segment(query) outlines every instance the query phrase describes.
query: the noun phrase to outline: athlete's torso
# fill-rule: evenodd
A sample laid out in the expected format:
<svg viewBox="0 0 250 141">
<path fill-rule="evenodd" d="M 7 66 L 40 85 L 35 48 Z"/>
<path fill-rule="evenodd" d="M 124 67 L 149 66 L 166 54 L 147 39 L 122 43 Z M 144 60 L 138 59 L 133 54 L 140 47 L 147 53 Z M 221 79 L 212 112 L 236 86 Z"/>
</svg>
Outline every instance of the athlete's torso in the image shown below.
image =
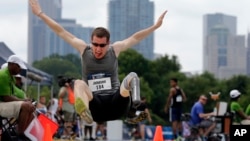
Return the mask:
<svg viewBox="0 0 250 141">
<path fill-rule="evenodd" d="M 172 107 L 179 108 L 181 108 L 183 102 L 182 93 L 181 89 L 177 87 L 173 88 L 175 89 L 175 94 L 172 98 Z"/>
<path fill-rule="evenodd" d="M 109 48 L 105 56 L 101 59 L 96 59 L 93 54 L 92 50 L 90 46 L 88 46 L 85 50 L 82 55 L 82 73 L 83 79 L 89 86 L 93 93 L 94 94 L 101 94 L 106 95 L 115 93 L 119 88 L 120 86 L 120 82 L 118 78 L 118 60 L 113 49 L 113 47 L 109 47 Z"/>
</svg>

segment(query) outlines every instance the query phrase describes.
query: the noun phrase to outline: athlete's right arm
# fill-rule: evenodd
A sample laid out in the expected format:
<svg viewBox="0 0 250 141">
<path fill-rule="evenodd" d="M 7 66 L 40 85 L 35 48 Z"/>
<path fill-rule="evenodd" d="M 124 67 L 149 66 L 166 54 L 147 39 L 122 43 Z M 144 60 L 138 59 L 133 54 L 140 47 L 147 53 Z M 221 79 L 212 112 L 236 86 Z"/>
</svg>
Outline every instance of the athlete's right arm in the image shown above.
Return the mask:
<svg viewBox="0 0 250 141">
<path fill-rule="evenodd" d="M 84 41 L 76 37 L 72 34 L 66 30 L 60 25 L 55 21 L 44 13 L 43 13 L 41 8 L 37 0 L 29 0 L 30 5 L 32 9 L 32 12 L 43 20 L 57 35 L 63 39 L 73 47 L 76 49 L 82 54 L 87 45 L 86 44 Z"/>
<path fill-rule="evenodd" d="M 176 89 L 171 88 L 169 94 L 168 99 L 167 97 L 166 104 L 164 110 L 167 114 L 170 106 L 171 100 L 174 94 L 175 90 Z"/>
</svg>

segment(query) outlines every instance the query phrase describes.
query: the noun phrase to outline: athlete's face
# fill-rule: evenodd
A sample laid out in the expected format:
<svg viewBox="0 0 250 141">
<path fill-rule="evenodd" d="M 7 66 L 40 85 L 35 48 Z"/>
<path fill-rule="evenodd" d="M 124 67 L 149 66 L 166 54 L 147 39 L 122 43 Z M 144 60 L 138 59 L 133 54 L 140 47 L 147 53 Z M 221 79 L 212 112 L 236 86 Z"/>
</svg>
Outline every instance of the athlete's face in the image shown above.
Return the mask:
<svg viewBox="0 0 250 141">
<path fill-rule="evenodd" d="M 96 59 L 100 59 L 104 57 L 107 52 L 109 45 L 109 40 L 108 42 L 106 37 L 104 37 L 100 38 L 96 36 L 93 36 L 92 43 L 92 50 L 94 55 Z"/>
<path fill-rule="evenodd" d="M 176 82 L 172 80 L 170 80 L 170 85 L 171 87 L 175 87 L 176 86 Z"/>
</svg>

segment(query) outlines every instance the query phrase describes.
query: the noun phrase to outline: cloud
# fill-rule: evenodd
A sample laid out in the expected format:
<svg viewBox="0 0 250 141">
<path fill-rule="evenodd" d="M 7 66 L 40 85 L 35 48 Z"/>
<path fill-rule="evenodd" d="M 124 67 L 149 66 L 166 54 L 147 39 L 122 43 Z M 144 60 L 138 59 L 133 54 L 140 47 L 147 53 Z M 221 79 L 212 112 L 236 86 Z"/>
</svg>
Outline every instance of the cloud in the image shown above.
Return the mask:
<svg viewBox="0 0 250 141">
<path fill-rule="evenodd" d="M 204 14 L 220 12 L 228 15 L 237 16 L 237 26 L 238 34 L 246 35 L 248 29 L 250 31 L 250 19 L 248 13 L 250 13 L 249 4 L 250 6 L 250 0 L 231 1 L 225 0 L 154 0 L 150 0 L 154 2 L 155 8 L 155 21 L 165 9 L 169 11 L 164 20 L 162 27 L 155 31 L 155 52 L 170 55 L 177 55 L 179 59 L 184 71 L 200 71 L 202 67 L 202 17 Z M 27 17 L 28 5 L 27 0 L 0 0 L 0 16 L 1 20 L 0 25 L 0 41 L 4 41 L 16 54 L 21 54 L 23 58 L 27 59 Z M 108 0 L 93 0 L 89 2 L 76 0 L 63 0 L 63 9 L 62 13 L 64 18 L 76 19 L 78 23 L 84 26 L 90 26 L 94 27 L 101 26 L 107 27 L 108 17 L 108 9 L 107 11 Z"/>
<path fill-rule="evenodd" d="M 108 17 L 107 12 L 108 0 L 102 0 L 100 1 L 96 0 L 91 1 L 93 2 L 88 2 L 88 4 L 85 4 L 87 3 L 83 1 L 79 2 L 78 0 L 64 0 L 63 3 L 63 17 L 66 18 L 76 18 L 78 23 L 80 23 L 84 26 L 89 26 L 96 27 L 100 26 L 107 27 Z"/>
<path fill-rule="evenodd" d="M 14 16 L 13 14 L 12 16 L 6 17 L 1 17 L 0 28 L 1 33 L 0 36 L 0 41 L 4 41 L 7 46 L 16 54 L 20 56 L 23 60 L 27 61 L 27 17 L 26 15 L 22 15 L 22 17 L 18 15 Z"/>
</svg>

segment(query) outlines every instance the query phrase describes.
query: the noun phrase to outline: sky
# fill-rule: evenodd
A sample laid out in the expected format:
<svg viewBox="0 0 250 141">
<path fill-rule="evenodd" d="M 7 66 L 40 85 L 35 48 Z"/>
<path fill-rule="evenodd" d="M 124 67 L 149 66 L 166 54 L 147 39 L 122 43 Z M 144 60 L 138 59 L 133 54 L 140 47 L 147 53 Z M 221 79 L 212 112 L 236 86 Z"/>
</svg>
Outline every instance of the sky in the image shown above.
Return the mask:
<svg viewBox="0 0 250 141">
<path fill-rule="evenodd" d="M 155 8 L 155 22 L 163 11 L 168 10 L 168 12 L 165 17 L 162 26 L 154 32 L 155 36 L 155 47 L 154 52 L 169 56 L 176 55 L 178 58 L 182 68 L 181 71 L 198 72 L 202 72 L 202 33 L 203 15 L 207 14 L 222 13 L 228 15 L 237 16 L 237 35 L 246 35 L 250 29 L 250 15 L 249 17 L 250 9 L 250 0 L 237 0 L 239 1 L 232 0 L 150 0 L 154 2 Z M 27 44 L 28 0 L 0 0 L 0 42 L 4 42 L 14 53 L 20 56 L 23 60 L 27 62 Z M 62 16 L 63 18 L 76 19 L 77 23 L 89 27 L 93 27 L 102 26 L 107 27 L 107 8 L 108 0 L 63 0 L 63 7 Z"/>
</svg>

